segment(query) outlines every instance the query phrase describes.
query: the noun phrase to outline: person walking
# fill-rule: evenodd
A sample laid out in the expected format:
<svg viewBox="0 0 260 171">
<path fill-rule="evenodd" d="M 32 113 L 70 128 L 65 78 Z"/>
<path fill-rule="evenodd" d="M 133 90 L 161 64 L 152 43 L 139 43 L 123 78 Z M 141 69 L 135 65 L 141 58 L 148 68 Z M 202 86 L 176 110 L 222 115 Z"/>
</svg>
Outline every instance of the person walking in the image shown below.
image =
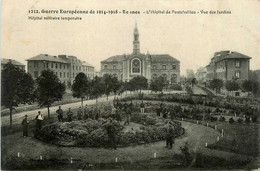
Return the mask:
<svg viewBox="0 0 260 171">
<path fill-rule="evenodd" d="M 173 140 L 174 134 L 174 130 L 172 125 L 170 121 L 167 126 L 166 135 L 166 147 L 170 149 L 172 149 L 173 143 L 174 143 Z"/>
<path fill-rule="evenodd" d="M 106 128 L 107 134 L 108 134 L 109 144 L 110 148 L 113 149 L 111 148 L 117 149 L 116 138 L 116 130 L 114 124 L 113 125 L 113 121 L 110 117 L 110 121 Z"/>
<path fill-rule="evenodd" d="M 72 113 L 71 109 L 70 107 L 67 113 L 67 121 L 70 122 L 72 121 L 73 111 Z"/>
<path fill-rule="evenodd" d="M 141 114 L 142 113 L 144 113 L 145 105 L 143 101 L 142 101 L 140 105 Z"/>
<path fill-rule="evenodd" d="M 56 110 L 57 115 L 58 114 L 57 118 L 58 116 L 58 121 L 61 122 L 63 122 L 63 109 L 62 111 L 61 107 L 60 105 L 58 110 Z"/>
<path fill-rule="evenodd" d="M 42 127 L 42 123 L 44 118 L 43 117 L 40 111 L 38 111 L 38 113 L 35 119 L 36 121 L 36 133 L 40 132 L 39 131 Z"/>
<path fill-rule="evenodd" d="M 26 114 L 25 117 L 22 122 L 21 124 L 23 125 L 23 137 L 28 137 L 28 129 L 29 125 L 28 127 L 29 123 L 28 118 Z"/>
<path fill-rule="evenodd" d="M 87 105 L 86 103 L 84 110 L 84 112 L 83 119 L 86 120 L 89 118 L 89 112 L 87 106 Z"/>
<path fill-rule="evenodd" d="M 124 125 L 128 124 L 129 126 L 130 123 L 131 111 L 129 107 L 127 108 L 126 109 L 125 116 L 125 120 Z"/>
<path fill-rule="evenodd" d="M 82 110 L 80 106 L 79 109 L 77 113 L 77 116 L 78 120 L 82 120 L 83 111 Z"/>
</svg>

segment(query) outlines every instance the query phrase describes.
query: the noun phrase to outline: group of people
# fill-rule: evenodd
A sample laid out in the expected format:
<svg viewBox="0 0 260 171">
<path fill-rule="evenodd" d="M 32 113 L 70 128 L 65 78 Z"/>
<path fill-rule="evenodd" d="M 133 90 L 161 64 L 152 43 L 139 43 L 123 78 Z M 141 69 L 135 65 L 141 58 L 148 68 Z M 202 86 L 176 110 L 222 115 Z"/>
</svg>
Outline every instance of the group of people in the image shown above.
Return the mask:
<svg viewBox="0 0 260 171">
<path fill-rule="evenodd" d="M 38 134 L 40 129 L 42 128 L 42 123 L 44 119 L 44 118 L 40 111 L 38 111 L 38 113 L 35 118 L 35 134 Z M 23 137 L 28 137 L 29 124 L 30 124 L 29 120 L 28 119 L 28 115 L 25 115 L 24 120 L 23 118 L 21 125 L 22 123 L 23 129 Z"/>
<path fill-rule="evenodd" d="M 78 109 L 76 118 L 79 120 L 84 120 L 89 119 L 98 120 L 101 116 L 100 108 L 99 110 L 97 107 L 93 108 L 95 107 L 88 108 L 88 105 L 85 105 L 85 107 L 83 110 L 82 107 L 78 107 L 80 108 Z M 64 122 L 65 120 L 63 115 L 64 113 L 62 109 L 61 110 L 61 106 L 59 106 L 59 109 L 55 112 L 59 115 L 57 116 L 59 121 L 60 122 Z M 70 107 L 67 113 L 67 117 L 66 120 L 69 122 L 71 122 L 73 119 L 74 114 L 72 110 L 71 109 Z"/>
</svg>

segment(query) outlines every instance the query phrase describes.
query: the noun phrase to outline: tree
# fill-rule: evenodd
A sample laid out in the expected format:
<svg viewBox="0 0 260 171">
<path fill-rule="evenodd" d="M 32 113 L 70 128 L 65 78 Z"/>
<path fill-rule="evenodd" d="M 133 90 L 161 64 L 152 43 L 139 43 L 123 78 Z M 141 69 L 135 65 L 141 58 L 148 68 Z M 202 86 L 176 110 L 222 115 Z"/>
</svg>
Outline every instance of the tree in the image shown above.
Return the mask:
<svg viewBox="0 0 260 171">
<path fill-rule="evenodd" d="M 148 83 L 146 78 L 143 76 L 137 76 L 135 77 L 132 79 L 131 79 L 129 83 L 130 83 L 130 87 L 131 85 L 133 89 L 136 90 L 140 90 L 140 93 L 142 89 L 146 89 L 148 87 Z"/>
<path fill-rule="evenodd" d="M 40 107 L 47 107 L 48 111 L 48 118 L 50 118 L 50 113 L 49 109 L 52 103 L 53 103 L 62 99 L 62 97 L 65 92 L 65 85 L 61 83 L 59 79 L 55 74 L 54 72 L 48 69 L 49 70 L 46 70 L 42 71 L 41 76 L 37 78 L 36 83 L 37 81 L 37 90 L 36 88 L 37 94 L 37 101 Z"/>
<path fill-rule="evenodd" d="M 102 77 L 95 76 L 92 81 L 91 83 L 90 94 L 92 98 L 93 96 L 96 100 L 96 104 L 98 100 L 98 96 L 99 97 L 104 94 L 105 90 L 105 84 L 103 80 L 102 81 Z"/>
<path fill-rule="evenodd" d="M 124 92 L 124 90 L 123 85 L 124 87 L 123 82 L 120 82 L 117 77 L 113 77 L 112 79 L 112 83 L 113 87 L 112 85 L 112 90 L 114 93 L 115 96 L 119 91 L 120 94 Z"/>
<path fill-rule="evenodd" d="M 102 79 L 105 85 L 104 90 L 105 95 L 106 93 L 107 99 L 108 100 L 109 93 L 110 94 L 113 90 L 113 85 L 114 87 L 113 82 L 113 76 L 112 78 L 111 74 L 105 74 Z"/>
<path fill-rule="evenodd" d="M 216 93 L 220 92 L 220 90 L 223 86 L 223 80 L 219 79 L 214 79 L 210 81 L 209 86 L 211 88 L 216 90 Z"/>
<path fill-rule="evenodd" d="M 150 84 L 150 87 L 151 91 L 158 92 L 156 91 L 161 91 L 161 93 L 166 83 L 166 81 L 164 77 L 160 76 L 160 77 L 153 79 L 152 80 Z"/>
<path fill-rule="evenodd" d="M 77 74 L 77 75 L 72 85 L 72 89 L 73 97 L 80 98 L 81 98 L 81 105 L 83 108 L 83 101 L 85 97 L 89 95 L 90 83 L 87 77 L 84 73 L 80 72 L 82 73 Z"/>
<path fill-rule="evenodd" d="M 242 84 L 242 88 L 246 90 L 247 91 L 251 92 L 256 96 L 259 94 L 260 86 L 259 82 L 251 80 L 245 80 Z"/>
<path fill-rule="evenodd" d="M 240 86 L 239 85 L 235 80 L 230 80 L 232 81 L 227 81 L 225 84 L 227 90 L 230 91 L 235 91 L 239 90 Z"/>
<path fill-rule="evenodd" d="M 10 127 L 12 127 L 12 112 L 14 108 L 14 106 L 18 106 L 20 104 L 24 104 L 33 102 L 34 98 L 34 82 L 30 74 L 25 73 L 25 71 L 20 69 L 16 67 L 12 64 L 11 63 L 7 63 L 4 67 L 2 71 L 1 84 L 1 102 L 2 106 L 9 108 L 10 114 Z"/>
</svg>

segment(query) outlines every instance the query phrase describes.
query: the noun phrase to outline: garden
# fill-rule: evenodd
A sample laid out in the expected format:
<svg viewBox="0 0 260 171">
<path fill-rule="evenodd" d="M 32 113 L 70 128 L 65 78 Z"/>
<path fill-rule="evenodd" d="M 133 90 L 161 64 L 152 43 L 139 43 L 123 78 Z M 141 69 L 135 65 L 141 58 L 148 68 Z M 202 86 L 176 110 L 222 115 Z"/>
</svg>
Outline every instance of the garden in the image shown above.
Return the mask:
<svg viewBox="0 0 260 171">
<path fill-rule="evenodd" d="M 55 122 L 44 126 L 37 135 L 36 137 L 42 141 L 57 145 L 64 146 L 79 146 L 92 147 L 108 147 L 109 143 L 108 133 L 107 135 L 106 129 L 109 124 L 111 119 L 103 117 L 96 120 L 89 119 L 85 120 L 68 122 Z M 119 122 L 113 119 L 112 123 L 115 128 L 117 137 L 117 145 L 120 147 L 130 146 L 132 145 L 145 144 L 158 141 L 165 140 L 166 134 L 166 130 L 169 123 L 174 127 L 173 137 L 177 137 L 183 134 L 185 130 L 181 127 L 181 123 L 176 121 L 171 121 L 170 119 L 166 119 L 153 116 L 150 114 L 141 114 L 137 112 L 133 112 L 131 119 L 131 122 L 138 124 L 140 128 L 133 128 L 126 130 L 123 122 Z"/>
</svg>

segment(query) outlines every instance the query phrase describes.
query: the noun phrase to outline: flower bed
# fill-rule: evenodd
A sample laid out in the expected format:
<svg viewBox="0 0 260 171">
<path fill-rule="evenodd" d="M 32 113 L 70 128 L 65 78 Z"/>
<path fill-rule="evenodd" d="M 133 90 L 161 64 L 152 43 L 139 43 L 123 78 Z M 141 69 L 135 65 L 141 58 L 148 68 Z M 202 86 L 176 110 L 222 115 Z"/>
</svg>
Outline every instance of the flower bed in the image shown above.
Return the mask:
<svg viewBox="0 0 260 171">
<path fill-rule="evenodd" d="M 107 119 L 103 119 L 98 121 L 89 119 L 88 120 L 82 121 L 65 122 L 63 123 L 58 122 L 44 126 L 37 136 L 37 138 L 41 140 L 52 144 L 64 146 L 75 146 L 98 147 L 107 147 L 109 143 L 106 127 L 110 121 Z M 134 145 L 153 142 L 165 139 L 166 135 L 166 125 L 170 120 L 159 118 L 154 118 L 146 114 L 142 115 L 135 113 L 132 118 L 132 121 L 143 125 L 137 130 L 132 129 L 127 132 L 123 131 L 124 127 L 119 122 L 113 121 L 112 124 L 114 125 L 116 132 L 116 137 L 117 145 L 122 147 L 125 146 Z M 176 137 L 183 134 L 184 130 L 179 122 L 170 122 L 173 126 L 175 131 L 173 136 Z"/>
</svg>

